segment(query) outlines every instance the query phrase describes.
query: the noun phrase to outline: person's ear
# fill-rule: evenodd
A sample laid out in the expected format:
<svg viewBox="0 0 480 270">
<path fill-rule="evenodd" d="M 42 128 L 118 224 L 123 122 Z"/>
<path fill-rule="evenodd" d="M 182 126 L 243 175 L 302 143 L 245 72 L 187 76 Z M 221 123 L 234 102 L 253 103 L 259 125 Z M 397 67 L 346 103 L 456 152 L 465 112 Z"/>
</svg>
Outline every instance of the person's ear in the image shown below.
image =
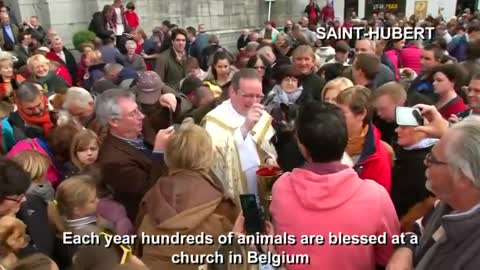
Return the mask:
<svg viewBox="0 0 480 270">
<path fill-rule="evenodd" d="M 229 97 L 231 98 L 235 96 L 236 96 L 236 92 L 231 85 L 229 88 Z"/>
<path fill-rule="evenodd" d="M 298 138 L 298 135 L 296 131 L 295 133 L 295 138 L 297 142 L 297 144 L 302 155 L 305 159 L 306 161 L 311 162 L 312 160 L 311 156 L 307 149 L 306 148 L 300 141 Z"/>
<path fill-rule="evenodd" d="M 110 118 L 112 119 L 108 120 L 108 125 L 113 127 L 117 127 L 118 125 L 118 119 L 114 118 Z"/>
<path fill-rule="evenodd" d="M 357 115 L 356 116 L 357 119 L 362 121 L 363 122 L 365 118 L 366 116 L 367 118 L 367 110 L 364 110 L 364 111 L 360 113 Z"/>
<path fill-rule="evenodd" d="M 458 168 L 456 172 L 454 172 L 454 184 L 459 190 L 464 191 L 468 191 L 472 189 L 473 187 L 473 182 L 464 175 Z"/>
<path fill-rule="evenodd" d="M 82 209 L 79 207 L 74 207 L 72 213 L 75 217 L 80 217 L 82 214 Z"/>
</svg>

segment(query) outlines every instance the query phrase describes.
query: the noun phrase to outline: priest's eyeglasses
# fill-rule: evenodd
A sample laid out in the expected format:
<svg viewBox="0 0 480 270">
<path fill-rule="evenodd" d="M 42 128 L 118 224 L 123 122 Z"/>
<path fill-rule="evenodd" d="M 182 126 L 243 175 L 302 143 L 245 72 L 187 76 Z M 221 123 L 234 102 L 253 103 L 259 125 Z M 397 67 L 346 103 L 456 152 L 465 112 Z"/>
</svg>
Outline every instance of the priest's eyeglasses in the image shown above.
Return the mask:
<svg viewBox="0 0 480 270">
<path fill-rule="evenodd" d="M 247 94 L 244 93 L 240 90 L 238 90 L 238 94 L 244 98 L 251 99 L 257 99 L 262 100 L 264 97 L 264 95 Z"/>
</svg>

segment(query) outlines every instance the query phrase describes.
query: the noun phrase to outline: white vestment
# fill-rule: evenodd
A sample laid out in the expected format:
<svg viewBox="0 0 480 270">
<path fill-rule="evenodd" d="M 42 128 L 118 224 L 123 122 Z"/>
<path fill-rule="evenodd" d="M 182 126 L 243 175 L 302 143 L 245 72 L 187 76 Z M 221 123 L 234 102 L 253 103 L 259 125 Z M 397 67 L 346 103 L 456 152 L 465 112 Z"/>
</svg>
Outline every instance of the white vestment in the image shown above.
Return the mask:
<svg viewBox="0 0 480 270">
<path fill-rule="evenodd" d="M 264 164 L 266 158 L 270 157 L 276 159 L 276 153 L 273 146 L 269 141 L 275 134 L 271 125 L 272 117 L 266 112 L 263 113 L 261 119 L 253 129 L 244 139 L 243 137 L 240 128 L 245 122 L 245 117 L 237 112 L 233 107 L 230 100 L 227 100 L 208 113 L 203 121 L 203 125 L 212 138 L 217 157 L 213 171 L 224 184 L 225 191 L 235 199 L 238 200 L 238 195 L 245 193 L 252 193 L 257 195 L 257 179 L 256 172 L 259 166 Z"/>
</svg>

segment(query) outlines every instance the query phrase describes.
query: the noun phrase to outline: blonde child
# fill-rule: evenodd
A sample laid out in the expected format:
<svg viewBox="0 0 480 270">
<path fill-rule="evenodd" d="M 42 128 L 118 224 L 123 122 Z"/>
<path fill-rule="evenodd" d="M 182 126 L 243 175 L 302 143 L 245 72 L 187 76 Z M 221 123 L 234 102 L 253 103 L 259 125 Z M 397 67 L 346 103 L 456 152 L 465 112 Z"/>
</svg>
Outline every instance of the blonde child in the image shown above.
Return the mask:
<svg viewBox="0 0 480 270">
<path fill-rule="evenodd" d="M 101 224 L 101 219 L 97 219 L 96 211 L 98 202 L 96 184 L 92 178 L 86 175 L 81 175 L 69 178 L 62 182 L 57 188 L 55 202 L 49 205 L 49 217 L 50 221 L 55 227 L 57 231 L 57 237 L 63 238 L 64 247 L 70 251 L 66 252 L 72 257 L 73 269 L 112 269 L 119 264 L 127 262 L 130 255 L 128 248 L 113 245 L 106 247 L 107 239 L 111 234 L 106 233 Z M 71 242 L 72 237 L 90 236 L 91 235 L 98 235 L 98 242 L 94 242 L 89 244 L 73 245 Z M 93 256 L 102 259 L 99 261 L 92 262 Z"/>
<path fill-rule="evenodd" d="M 50 159 L 43 154 L 33 150 L 28 150 L 17 153 L 12 159 L 20 165 L 24 170 L 30 174 L 32 182 L 29 188 L 26 193 L 31 195 L 35 195 L 41 197 L 44 201 L 49 202 L 53 201 L 55 192 L 51 184 L 46 177 L 47 171 L 50 165 Z"/>
</svg>

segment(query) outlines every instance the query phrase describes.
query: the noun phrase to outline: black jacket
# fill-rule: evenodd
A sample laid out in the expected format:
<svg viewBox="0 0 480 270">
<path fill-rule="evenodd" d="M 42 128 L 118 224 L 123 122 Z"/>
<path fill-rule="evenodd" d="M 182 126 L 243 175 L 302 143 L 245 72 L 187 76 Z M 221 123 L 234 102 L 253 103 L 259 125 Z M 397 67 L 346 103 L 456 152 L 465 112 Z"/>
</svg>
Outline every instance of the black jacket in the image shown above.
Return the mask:
<svg viewBox="0 0 480 270">
<path fill-rule="evenodd" d="M 24 222 L 27 227 L 27 233 L 31 238 L 29 245 L 20 252 L 19 256 L 20 258 L 40 252 L 45 254 L 50 257 L 54 254 L 55 240 L 55 236 L 49 225 L 46 202 L 38 196 L 34 195 L 27 195 L 27 200 L 22 205 L 19 212 L 17 214 L 17 218 Z"/>
<path fill-rule="evenodd" d="M 380 58 L 382 64 L 383 64 L 389 68 L 390 68 L 390 69 L 394 74 L 395 72 L 395 68 L 393 64 L 388 57 L 384 54 L 382 54 Z"/>
<path fill-rule="evenodd" d="M 248 37 L 249 36 L 245 37 L 242 35 L 238 38 L 237 43 L 237 47 L 238 51 L 239 51 L 247 46 L 250 41 Z"/>
<path fill-rule="evenodd" d="M 65 64 L 70 74 L 72 80 L 72 84 L 75 85 L 78 83 L 76 82 L 77 76 L 77 63 L 74 56 L 73 55 L 68 49 L 64 47 L 63 49 L 64 55 L 65 53 L 66 62 Z"/>
<path fill-rule="evenodd" d="M 302 85 L 305 91 L 307 91 L 312 98 L 318 101 L 321 101 L 321 92 L 326 83 L 324 79 L 320 77 L 313 72 L 302 78 Z"/>
<path fill-rule="evenodd" d="M 200 61 L 201 57 L 201 49 L 199 45 L 200 45 L 197 41 L 197 40 L 194 41 L 188 44 L 187 51 L 188 55 L 192 57 L 197 58 L 198 61 Z"/>
<path fill-rule="evenodd" d="M 99 38 L 103 39 L 111 37 L 115 33 L 111 30 L 107 30 L 106 25 L 105 17 L 103 16 L 102 12 L 95 12 L 89 25 L 88 30 L 94 32 Z"/>
<path fill-rule="evenodd" d="M 426 167 L 424 163 L 424 160 L 427 154 L 431 151 L 432 146 L 420 149 L 408 150 L 398 147 L 396 150 L 396 158 L 392 172 L 392 179 L 391 196 L 398 215 L 400 217 L 404 216 L 412 206 L 426 199 L 430 194 L 425 185 L 426 179 L 425 175 Z"/>
</svg>

